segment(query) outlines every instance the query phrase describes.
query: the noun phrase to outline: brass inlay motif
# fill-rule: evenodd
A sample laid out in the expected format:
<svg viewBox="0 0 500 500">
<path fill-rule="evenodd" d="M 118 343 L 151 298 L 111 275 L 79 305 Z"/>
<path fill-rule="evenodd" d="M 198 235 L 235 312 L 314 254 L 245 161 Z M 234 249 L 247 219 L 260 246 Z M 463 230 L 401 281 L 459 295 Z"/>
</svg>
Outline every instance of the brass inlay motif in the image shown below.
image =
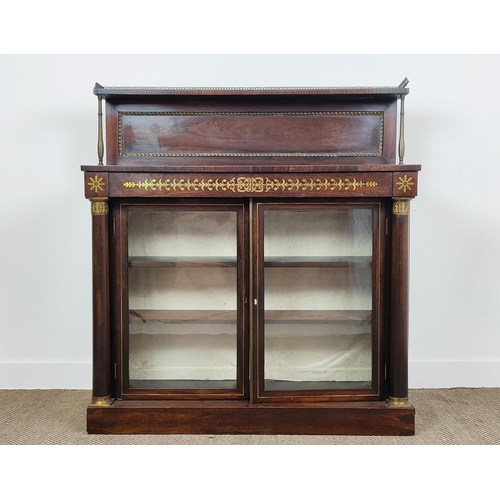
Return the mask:
<svg viewBox="0 0 500 500">
<path fill-rule="evenodd" d="M 98 191 L 103 191 L 105 184 L 104 179 L 96 174 L 94 178 L 89 178 L 89 182 L 86 184 L 88 185 L 90 190 L 95 192 L 96 193 L 100 192 Z"/>
<path fill-rule="evenodd" d="M 228 179 L 177 179 L 147 179 L 143 181 L 125 181 L 122 185 L 126 188 L 136 188 L 154 191 L 185 191 L 189 192 L 204 191 L 230 191 L 234 193 L 265 193 L 281 191 L 330 191 L 337 190 L 354 191 L 358 189 L 378 187 L 378 183 L 374 181 L 361 181 L 354 178 L 350 179 L 332 178 L 328 179 L 310 178 L 290 178 L 272 179 L 260 177 L 235 177 Z"/>
<path fill-rule="evenodd" d="M 415 185 L 414 181 L 412 177 L 408 177 L 405 173 L 404 177 L 399 177 L 399 179 L 397 182 L 398 190 L 402 190 L 405 194 L 406 192 L 407 191 L 411 191 L 413 186 Z"/>
<path fill-rule="evenodd" d="M 108 205 L 107 201 L 91 201 L 92 210 L 92 214 L 95 215 L 107 215 L 109 211 Z"/>
<path fill-rule="evenodd" d="M 377 157 L 382 156 L 383 150 L 384 124 L 384 113 L 380 111 L 333 111 L 329 112 L 325 111 L 321 112 L 141 112 L 124 111 L 119 113 L 118 126 L 118 136 L 119 156 L 126 157 Z M 268 152 L 246 153 L 212 152 L 201 152 L 197 153 L 185 152 L 123 152 L 123 115 L 143 116 L 366 116 L 370 115 L 379 117 L 380 122 L 379 135 L 378 151 L 373 153 L 355 152 L 331 152 L 313 153 L 291 152 Z"/>
<path fill-rule="evenodd" d="M 409 213 L 410 205 L 410 201 L 408 200 L 395 200 L 393 203 L 393 214 L 398 215 L 408 215 Z"/>
</svg>

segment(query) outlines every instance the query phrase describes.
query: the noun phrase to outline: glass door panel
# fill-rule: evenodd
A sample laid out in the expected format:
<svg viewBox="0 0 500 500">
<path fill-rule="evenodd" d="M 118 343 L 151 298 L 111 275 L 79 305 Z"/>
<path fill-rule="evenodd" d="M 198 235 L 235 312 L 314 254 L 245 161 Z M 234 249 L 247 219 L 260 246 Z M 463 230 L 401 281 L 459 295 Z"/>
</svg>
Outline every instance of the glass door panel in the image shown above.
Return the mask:
<svg viewBox="0 0 500 500">
<path fill-rule="evenodd" d="M 263 363 L 264 391 L 338 391 L 371 389 L 373 382 L 373 331 L 372 327 L 373 293 L 373 207 L 349 205 L 334 207 L 309 204 L 294 208 L 290 205 L 265 205 L 263 217 L 264 338 Z"/>
<path fill-rule="evenodd" d="M 204 390 L 236 390 L 238 375 L 238 295 L 238 214 L 235 208 L 226 210 L 222 207 L 209 209 L 192 207 L 161 207 L 128 210 L 128 304 L 129 308 L 128 363 L 128 380 L 130 389 L 159 389 L 185 392 Z"/>
</svg>

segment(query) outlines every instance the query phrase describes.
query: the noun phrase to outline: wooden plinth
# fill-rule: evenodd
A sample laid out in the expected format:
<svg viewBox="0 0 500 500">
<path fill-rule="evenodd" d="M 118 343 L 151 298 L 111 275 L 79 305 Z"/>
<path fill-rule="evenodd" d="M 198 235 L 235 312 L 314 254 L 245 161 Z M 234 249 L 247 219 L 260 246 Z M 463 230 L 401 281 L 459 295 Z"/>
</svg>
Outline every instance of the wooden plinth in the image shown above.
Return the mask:
<svg viewBox="0 0 500 500">
<path fill-rule="evenodd" d="M 93 434 L 266 434 L 301 435 L 414 435 L 414 408 L 390 408 L 385 402 L 313 404 L 307 407 L 275 404 L 252 404 L 245 402 L 168 402 L 138 401 L 116 401 L 109 407 L 89 407 L 87 413 L 87 432 Z"/>
</svg>

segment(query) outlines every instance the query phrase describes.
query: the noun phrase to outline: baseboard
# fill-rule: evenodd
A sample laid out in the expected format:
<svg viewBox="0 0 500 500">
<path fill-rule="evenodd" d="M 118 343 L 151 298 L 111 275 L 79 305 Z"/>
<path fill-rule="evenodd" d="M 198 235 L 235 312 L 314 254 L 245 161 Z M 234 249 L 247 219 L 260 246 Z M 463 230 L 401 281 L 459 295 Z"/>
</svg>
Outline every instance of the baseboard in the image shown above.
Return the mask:
<svg viewBox="0 0 500 500">
<path fill-rule="evenodd" d="M 409 388 L 440 388 L 463 387 L 500 387 L 500 361 L 409 361 Z M 0 363 L 0 389 L 90 389 L 92 377 L 91 362 L 82 362 L 80 363 Z"/>
<path fill-rule="evenodd" d="M 91 362 L 82 362 L 80 363 L 0 363 L 0 389 L 91 389 L 92 383 Z"/>
<path fill-rule="evenodd" d="M 440 361 L 410 361 L 409 366 L 409 388 L 443 388 L 466 387 L 500 387 L 500 360 L 470 361 L 457 361 L 444 360 Z"/>
</svg>

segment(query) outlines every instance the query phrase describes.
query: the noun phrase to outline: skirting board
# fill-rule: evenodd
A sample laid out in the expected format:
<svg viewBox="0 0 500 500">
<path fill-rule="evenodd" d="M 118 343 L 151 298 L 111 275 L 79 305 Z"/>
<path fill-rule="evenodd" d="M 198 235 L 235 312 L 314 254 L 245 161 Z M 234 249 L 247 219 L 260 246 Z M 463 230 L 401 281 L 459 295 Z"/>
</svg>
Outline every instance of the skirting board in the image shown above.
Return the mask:
<svg viewBox="0 0 500 500">
<path fill-rule="evenodd" d="M 441 361 L 409 361 L 409 387 L 413 389 L 421 389 L 468 387 L 500 387 L 500 360 L 468 361 L 454 361 L 445 360 Z"/>
<path fill-rule="evenodd" d="M 90 362 L 84 362 L 78 363 L 0 363 L 0 389 L 91 389 L 92 383 L 92 366 Z"/>
<path fill-rule="evenodd" d="M 414 389 L 419 388 L 485 387 L 500 387 L 500 360 L 486 361 L 409 361 L 409 386 Z M 90 362 L 74 363 L 0 363 L 0 389 L 90 389 L 92 377 L 91 366 Z"/>
</svg>

